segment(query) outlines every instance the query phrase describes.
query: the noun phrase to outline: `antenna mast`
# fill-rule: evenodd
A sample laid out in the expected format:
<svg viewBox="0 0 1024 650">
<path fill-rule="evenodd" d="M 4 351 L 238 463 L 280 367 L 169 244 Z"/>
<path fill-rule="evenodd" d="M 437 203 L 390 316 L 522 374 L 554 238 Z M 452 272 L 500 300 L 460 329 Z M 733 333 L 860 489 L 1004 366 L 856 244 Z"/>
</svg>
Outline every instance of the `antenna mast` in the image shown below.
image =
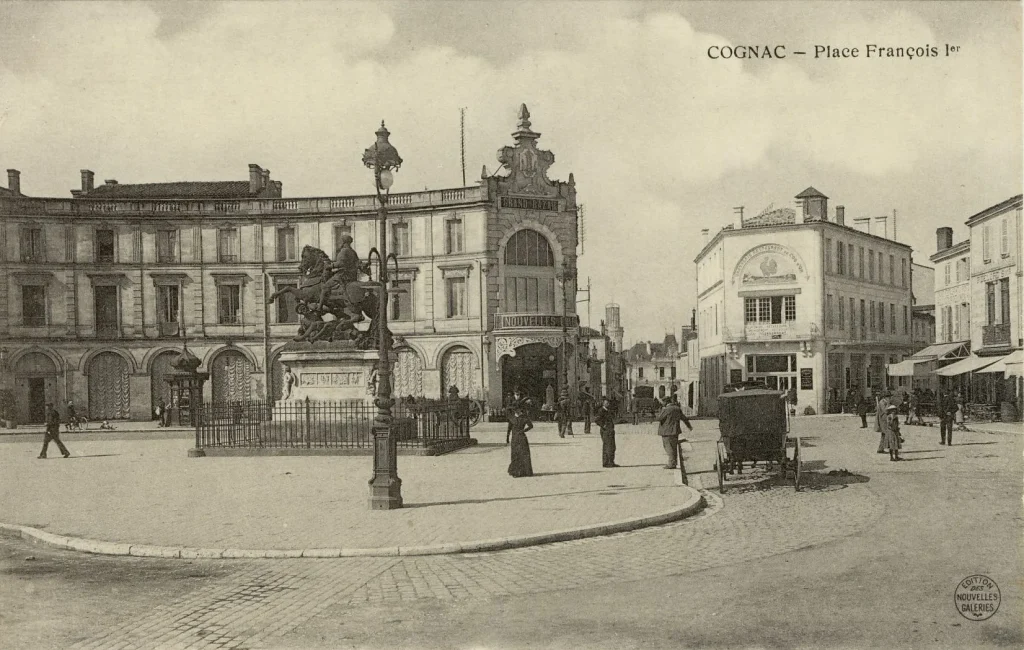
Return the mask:
<svg viewBox="0 0 1024 650">
<path fill-rule="evenodd" d="M 466 187 L 465 155 L 465 115 L 466 107 L 459 108 L 460 114 L 460 153 L 462 176 L 462 186 Z"/>
<path fill-rule="evenodd" d="M 586 230 L 585 227 L 585 207 L 583 204 L 579 204 L 577 209 L 578 219 L 577 224 L 578 234 L 578 238 L 580 249 L 580 255 L 584 255 L 584 246 Z"/>
<path fill-rule="evenodd" d="M 588 275 L 586 289 L 577 288 L 577 294 L 582 293 L 586 293 L 587 297 L 581 300 L 577 298 L 576 303 L 577 305 L 586 301 L 588 307 L 587 322 L 587 326 L 591 327 L 591 311 L 590 307 L 591 303 L 591 281 Z"/>
</svg>

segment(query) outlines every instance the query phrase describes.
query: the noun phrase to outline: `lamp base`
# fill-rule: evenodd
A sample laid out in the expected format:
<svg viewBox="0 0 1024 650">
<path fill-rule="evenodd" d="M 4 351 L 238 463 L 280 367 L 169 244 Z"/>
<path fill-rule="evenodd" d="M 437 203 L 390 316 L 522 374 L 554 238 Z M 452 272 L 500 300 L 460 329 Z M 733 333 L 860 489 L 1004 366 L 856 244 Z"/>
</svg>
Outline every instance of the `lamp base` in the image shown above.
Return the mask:
<svg viewBox="0 0 1024 650">
<path fill-rule="evenodd" d="M 403 502 L 401 494 L 401 479 L 397 477 L 380 476 L 370 480 L 370 493 L 369 506 L 371 510 L 386 510 L 399 509 L 403 507 Z"/>
</svg>

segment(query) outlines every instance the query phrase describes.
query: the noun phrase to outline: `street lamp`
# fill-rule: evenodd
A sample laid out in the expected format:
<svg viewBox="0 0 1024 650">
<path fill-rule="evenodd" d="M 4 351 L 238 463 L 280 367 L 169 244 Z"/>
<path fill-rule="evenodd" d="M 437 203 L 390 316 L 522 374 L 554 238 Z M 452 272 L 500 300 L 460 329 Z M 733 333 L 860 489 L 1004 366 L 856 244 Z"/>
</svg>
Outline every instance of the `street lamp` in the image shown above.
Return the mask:
<svg viewBox="0 0 1024 650">
<path fill-rule="evenodd" d="M 386 232 L 389 192 L 394 180 L 392 171 L 397 171 L 403 162 L 397 151 L 388 141 L 389 133 L 382 120 L 380 129 L 376 131 L 377 141 L 365 150 L 362 159 L 365 166 L 374 172 L 375 190 L 378 201 L 379 247 L 377 251 L 378 263 L 379 299 L 378 312 L 374 320 L 377 329 L 379 358 L 378 363 L 376 396 L 374 402 L 377 409 L 373 424 L 374 450 L 374 462 L 373 475 L 369 482 L 370 488 L 370 510 L 386 510 L 402 508 L 401 481 L 397 472 L 397 442 L 391 431 L 393 405 L 389 351 L 391 344 L 387 321 L 388 295 L 388 262 L 393 257 L 397 267 L 397 256 L 388 254 Z"/>
</svg>

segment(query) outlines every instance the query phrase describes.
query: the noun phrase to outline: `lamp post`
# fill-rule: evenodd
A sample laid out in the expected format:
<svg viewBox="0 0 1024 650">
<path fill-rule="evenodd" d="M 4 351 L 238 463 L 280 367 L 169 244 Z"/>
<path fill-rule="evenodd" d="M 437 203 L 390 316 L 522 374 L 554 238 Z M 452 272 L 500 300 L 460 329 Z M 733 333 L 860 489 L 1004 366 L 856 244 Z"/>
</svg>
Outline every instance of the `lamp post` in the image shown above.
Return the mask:
<svg viewBox="0 0 1024 650">
<path fill-rule="evenodd" d="M 568 363 L 569 359 L 568 348 L 569 341 L 568 339 L 567 316 L 568 305 L 567 290 L 570 282 L 574 281 L 577 275 L 576 269 L 570 264 L 568 260 L 564 260 L 562 266 L 562 271 L 560 276 L 560 280 L 563 296 L 562 341 L 562 387 L 560 393 L 560 399 L 567 399 L 569 396 Z"/>
<path fill-rule="evenodd" d="M 362 161 L 366 167 L 373 170 L 376 195 L 378 199 L 379 247 L 376 251 L 378 260 L 379 301 L 378 312 L 374 320 L 378 336 L 378 351 L 377 388 L 374 403 L 377 409 L 373 424 L 374 450 L 374 462 L 373 475 L 370 482 L 370 510 L 387 510 L 402 508 L 401 481 L 397 472 L 397 443 L 391 432 L 393 401 L 391 383 L 391 368 L 389 351 L 391 343 L 387 320 L 388 296 L 387 288 L 389 259 L 394 258 L 397 266 L 397 256 L 387 253 L 387 209 L 390 189 L 393 183 L 393 171 L 397 171 L 403 162 L 397 151 L 388 141 L 389 133 L 382 120 L 380 129 L 376 131 L 377 141 L 364 151 Z"/>
</svg>

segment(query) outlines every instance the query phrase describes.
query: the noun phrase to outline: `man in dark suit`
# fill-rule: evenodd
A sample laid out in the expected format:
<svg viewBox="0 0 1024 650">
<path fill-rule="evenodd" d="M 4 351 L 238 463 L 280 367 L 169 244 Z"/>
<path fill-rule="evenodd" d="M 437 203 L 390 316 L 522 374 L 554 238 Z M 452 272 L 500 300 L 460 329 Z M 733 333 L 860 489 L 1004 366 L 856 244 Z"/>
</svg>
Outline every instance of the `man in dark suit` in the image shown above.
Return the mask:
<svg viewBox="0 0 1024 650">
<path fill-rule="evenodd" d="M 579 400 L 581 413 L 584 421 L 584 434 L 589 434 L 591 429 L 591 424 L 593 404 L 593 397 L 585 385 L 581 385 L 579 393 Z"/>
<path fill-rule="evenodd" d="M 48 403 L 46 406 L 46 418 L 44 440 L 42 450 L 38 458 L 43 459 L 47 459 L 47 450 L 51 440 L 55 442 L 62 454 L 64 458 L 68 458 L 70 453 L 62 442 L 59 437 L 60 417 L 53 405 Z"/>
<path fill-rule="evenodd" d="M 669 398 L 667 398 L 657 417 L 659 424 L 659 435 L 663 442 L 664 449 L 668 458 L 668 463 L 663 467 L 667 469 L 676 469 L 678 465 L 679 436 L 681 432 L 680 422 L 684 423 L 691 432 L 693 427 L 682 411 L 675 393 Z"/>
<path fill-rule="evenodd" d="M 615 438 L 615 425 L 616 415 L 615 410 L 608 398 L 605 398 L 601 407 L 598 408 L 595 419 L 595 423 L 599 426 L 602 440 L 602 466 L 608 468 L 619 467 L 615 462 L 615 453 L 616 449 Z"/>
</svg>

